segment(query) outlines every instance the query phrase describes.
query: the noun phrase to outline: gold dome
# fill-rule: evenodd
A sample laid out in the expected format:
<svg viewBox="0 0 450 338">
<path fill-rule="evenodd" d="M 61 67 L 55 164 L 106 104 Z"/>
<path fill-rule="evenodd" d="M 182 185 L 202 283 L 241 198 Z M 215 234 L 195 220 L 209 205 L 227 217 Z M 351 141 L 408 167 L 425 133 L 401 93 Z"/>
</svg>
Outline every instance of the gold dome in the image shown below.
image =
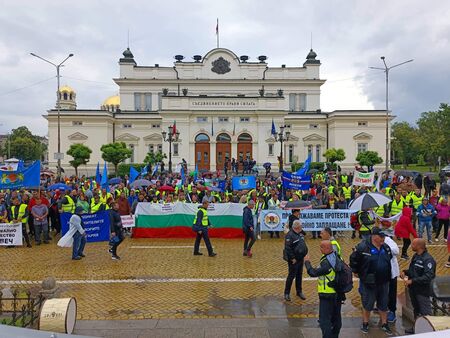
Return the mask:
<svg viewBox="0 0 450 338">
<path fill-rule="evenodd" d="M 102 105 L 105 106 L 120 106 L 120 96 L 118 95 L 114 95 L 109 97 L 104 101 Z"/>
<path fill-rule="evenodd" d="M 62 93 L 66 92 L 67 93 L 75 93 L 75 91 L 70 86 L 66 85 L 65 85 L 61 87 L 60 87 L 59 91 Z"/>
</svg>

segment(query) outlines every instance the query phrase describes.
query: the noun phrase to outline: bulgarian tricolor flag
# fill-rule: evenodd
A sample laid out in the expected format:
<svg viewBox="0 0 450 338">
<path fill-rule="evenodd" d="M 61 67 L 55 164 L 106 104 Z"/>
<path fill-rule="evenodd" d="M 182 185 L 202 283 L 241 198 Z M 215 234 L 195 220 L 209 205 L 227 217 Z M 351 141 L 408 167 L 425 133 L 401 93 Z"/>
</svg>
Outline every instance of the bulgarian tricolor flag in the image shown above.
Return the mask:
<svg viewBox="0 0 450 338">
<path fill-rule="evenodd" d="M 151 237 L 158 238 L 188 238 L 195 237 L 195 233 L 192 229 L 194 219 L 200 205 L 196 204 L 178 202 L 170 204 L 139 203 L 136 209 L 136 225 L 133 230 L 133 238 L 147 238 Z M 212 226 L 209 230 L 210 237 L 229 238 L 240 238 L 243 236 L 242 229 L 242 215 L 245 204 L 233 203 L 225 204 L 210 204 L 208 211 L 208 217 Z"/>
</svg>

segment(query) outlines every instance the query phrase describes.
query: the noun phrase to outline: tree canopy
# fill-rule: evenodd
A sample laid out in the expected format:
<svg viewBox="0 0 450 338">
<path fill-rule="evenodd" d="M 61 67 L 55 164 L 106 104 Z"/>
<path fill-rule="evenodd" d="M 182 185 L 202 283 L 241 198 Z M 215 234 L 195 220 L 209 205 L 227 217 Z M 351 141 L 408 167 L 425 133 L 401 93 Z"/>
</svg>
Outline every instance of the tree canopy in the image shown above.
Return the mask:
<svg viewBox="0 0 450 338">
<path fill-rule="evenodd" d="M 90 154 L 92 153 L 92 150 L 88 147 L 82 144 L 72 144 L 67 152 L 68 155 L 73 157 L 73 160 L 69 161 L 70 164 L 74 167 L 75 171 L 75 175 L 78 176 L 78 168 L 80 165 L 84 165 L 88 163 L 90 158 Z"/>
<path fill-rule="evenodd" d="M 383 163 L 383 159 L 379 156 L 378 152 L 374 151 L 363 151 L 365 152 L 361 152 L 357 155 L 356 159 L 361 166 L 373 167 L 374 166 L 378 164 Z"/>
<path fill-rule="evenodd" d="M 42 139 L 38 136 L 32 134 L 30 130 L 26 126 L 22 126 L 15 129 L 13 129 L 11 134 L 4 147 L 3 152 L 7 156 L 9 148 L 11 158 L 12 156 L 25 161 L 38 160 L 42 158 L 45 151 L 47 147 L 42 143 Z"/>
<path fill-rule="evenodd" d="M 345 152 L 342 148 L 337 149 L 335 148 L 328 148 L 323 155 L 327 160 L 329 162 L 333 164 L 337 161 L 344 161 L 346 157 Z"/>
<path fill-rule="evenodd" d="M 102 151 L 102 157 L 105 161 L 113 164 L 115 169 L 115 173 L 117 173 L 117 168 L 118 164 L 122 162 L 131 157 L 132 151 L 128 148 L 124 142 L 115 142 L 103 145 L 102 145 L 100 150 Z"/>
</svg>

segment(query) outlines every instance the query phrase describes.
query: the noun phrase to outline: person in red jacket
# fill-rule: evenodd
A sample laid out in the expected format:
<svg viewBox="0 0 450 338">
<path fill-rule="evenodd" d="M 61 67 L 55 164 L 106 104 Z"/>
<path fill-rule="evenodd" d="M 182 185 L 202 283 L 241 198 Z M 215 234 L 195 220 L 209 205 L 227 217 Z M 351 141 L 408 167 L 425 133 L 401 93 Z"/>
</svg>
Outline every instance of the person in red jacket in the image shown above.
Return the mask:
<svg viewBox="0 0 450 338">
<path fill-rule="evenodd" d="M 402 215 L 399 220 L 395 226 L 394 232 L 397 237 L 403 239 L 403 243 L 402 252 L 401 258 L 406 260 L 409 259 L 407 254 L 407 250 L 411 243 L 410 237 L 412 234 L 414 238 L 417 238 L 418 236 L 416 231 L 412 225 L 412 208 L 405 207 L 402 211 Z"/>
</svg>

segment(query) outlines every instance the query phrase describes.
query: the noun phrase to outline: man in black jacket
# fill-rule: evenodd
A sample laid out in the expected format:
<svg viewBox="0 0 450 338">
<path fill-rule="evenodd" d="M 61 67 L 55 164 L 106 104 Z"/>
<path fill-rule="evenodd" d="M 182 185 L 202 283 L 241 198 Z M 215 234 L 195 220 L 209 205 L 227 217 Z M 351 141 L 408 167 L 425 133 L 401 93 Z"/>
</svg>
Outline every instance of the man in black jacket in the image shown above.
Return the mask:
<svg viewBox="0 0 450 338">
<path fill-rule="evenodd" d="M 286 281 L 284 293 L 284 299 L 287 301 L 291 301 L 290 292 L 293 281 L 295 278 L 295 283 L 297 296 L 306 301 L 306 298 L 302 292 L 302 282 L 303 260 L 308 253 L 308 249 L 305 242 L 300 221 L 296 219 L 293 223 L 292 228 L 286 236 L 285 239 L 285 248 L 283 253 L 283 257 L 288 263 L 288 275 Z"/>
<path fill-rule="evenodd" d="M 413 307 L 415 319 L 416 317 L 421 316 L 431 315 L 432 311 L 430 298 L 431 294 L 431 284 L 435 276 L 436 263 L 432 256 L 427 252 L 425 239 L 417 238 L 412 241 L 412 248 L 415 253 L 412 259 L 408 269 L 403 271 L 400 276 L 405 281 L 405 285 L 409 288 L 409 293 Z M 405 330 L 405 333 L 410 334 L 414 334 L 414 328 Z"/>
<path fill-rule="evenodd" d="M 207 211 L 209 203 L 207 196 L 203 196 L 202 205 L 200 206 L 194 219 L 192 229 L 196 234 L 196 239 L 194 245 L 194 256 L 204 255 L 199 251 L 200 243 L 201 239 L 203 239 L 207 248 L 208 253 L 209 257 L 215 257 L 217 254 L 213 250 L 209 237 L 208 232 L 208 228 L 211 225 L 208 218 L 208 211 Z"/>
<path fill-rule="evenodd" d="M 111 211 L 110 212 L 111 221 L 110 225 L 111 237 L 111 247 L 109 251 L 112 255 L 112 260 L 118 260 L 121 258 L 117 254 L 117 249 L 124 239 L 122 223 L 121 218 L 119 212 L 119 206 L 117 202 L 113 202 Z"/>
<path fill-rule="evenodd" d="M 254 225 L 253 212 L 251 211 L 255 208 L 255 203 L 253 200 L 249 200 L 248 204 L 243 210 L 243 224 L 242 224 L 244 235 L 245 233 L 243 256 L 252 257 L 251 249 L 254 244 L 256 240 Z"/>
<path fill-rule="evenodd" d="M 373 228 L 372 233 L 368 240 L 364 240 L 357 245 L 350 257 L 350 266 L 353 272 L 358 275 L 360 282 L 360 288 L 363 311 L 363 322 L 360 330 L 364 333 L 368 333 L 370 313 L 373 309 L 376 301 L 381 319 L 382 329 L 387 335 L 393 335 L 387 323 L 388 298 L 389 290 L 389 283 L 391 279 L 391 261 L 392 255 L 390 247 L 384 243 L 385 235 L 380 228 Z"/>
<path fill-rule="evenodd" d="M 310 259 L 307 254 L 304 259 L 306 268 L 308 273 L 311 277 L 318 277 L 318 286 L 317 288 L 319 296 L 319 317 L 320 327 L 324 338 L 338 338 L 342 326 L 341 315 L 341 307 L 343 296 L 342 294 L 338 294 L 331 284 L 335 281 L 336 275 L 337 254 L 333 249 L 332 242 L 325 240 L 320 243 L 320 250 L 322 254 L 320 261 L 320 266 L 316 269 L 311 266 Z"/>
</svg>

